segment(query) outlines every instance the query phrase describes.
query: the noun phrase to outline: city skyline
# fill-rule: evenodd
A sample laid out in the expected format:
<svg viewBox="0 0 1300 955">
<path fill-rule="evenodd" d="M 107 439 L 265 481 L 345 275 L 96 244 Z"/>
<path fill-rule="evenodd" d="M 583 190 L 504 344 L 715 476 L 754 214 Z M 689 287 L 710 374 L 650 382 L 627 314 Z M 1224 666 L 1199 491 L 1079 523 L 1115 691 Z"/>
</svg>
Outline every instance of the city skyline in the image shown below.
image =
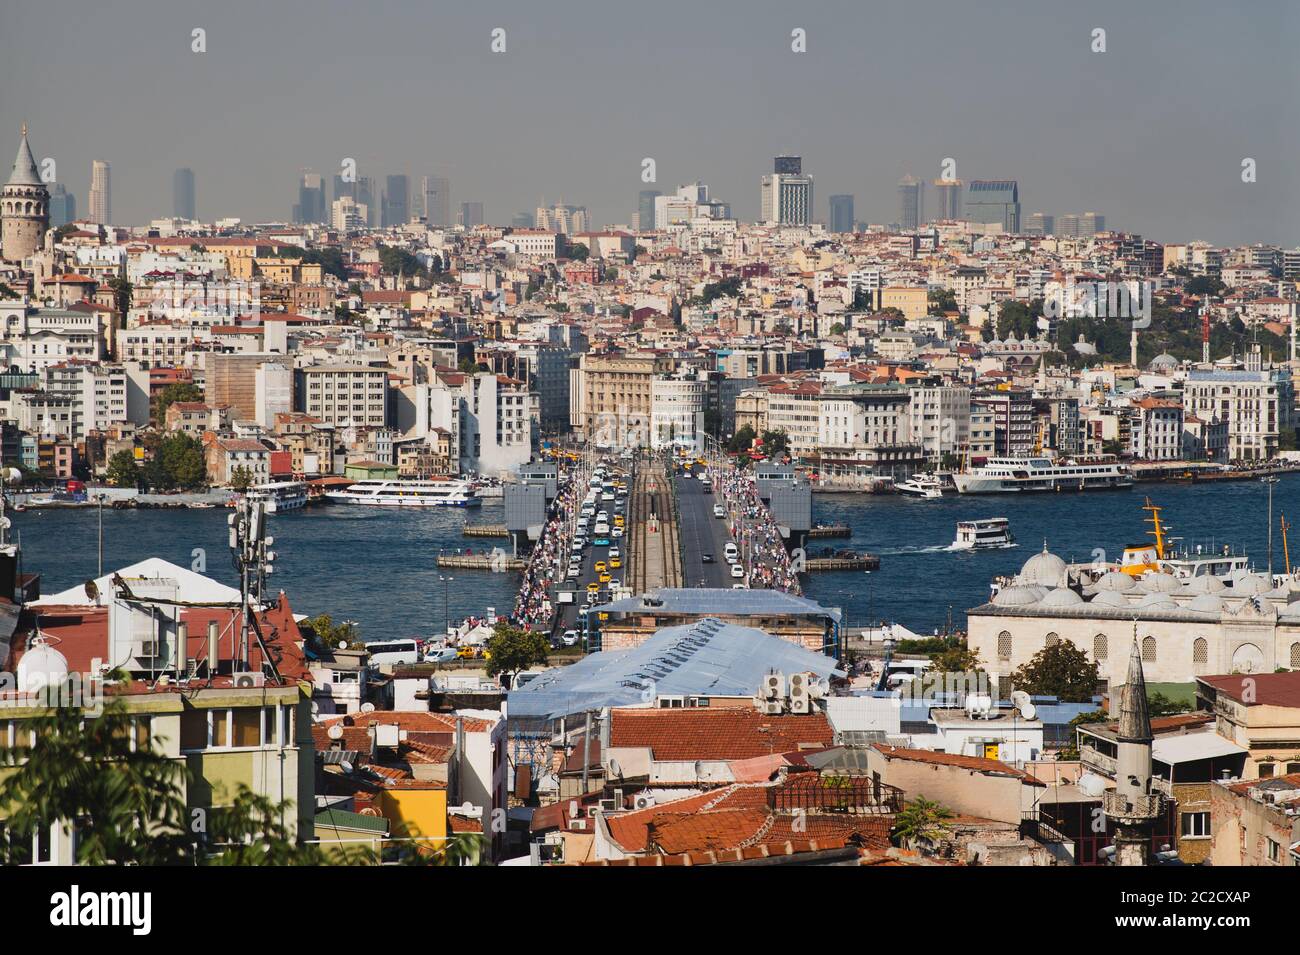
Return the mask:
<svg viewBox="0 0 1300 955">
<path fill-rule="evenodd" d="M 1300 135 L 1284 118 L 1297 70 L 1280 44 L 1296 13 L 1281 3 L 1261 5 L 1249 22 L 1224 21 L 1213 4 L 1186 4 L 1179 22 L 1109 3 L 1079 14 L 1010 3 L 1001 18 L 937 2 L 931 11 L 861 11 L 830 5 L 739 23 L 725 11 L 691 11 L 696 29 L 683 38 L 670 8 L 598 24 L 570 10 L 550 14 L 518 4 L 487 15 L 400 5 L 398 20 L 411 28 L 389 35 L 367 20 L 349 26 L 358 54 L 349 71 L 289 71 L 282 49 L 335 29 L 306 19 L 260 14 L 257 33 L 239 29 L 253 8 L 143 17 L 128 30 L 102 10 L 86 13 L 88 40 L 70 36 L 69 64 L 51 84 L 30 41 L 62 17 L 58 4 L 11 13 L 0 46 L 13 75 L 0 111 L 0 143 L 13 150 L 21 121 L 28 120 L 39 159 L 55 158 L 61 183 L 74 195 L 88 195 L 90 160 L 112 163 L 114 220 L 141 225 L 170 211 L 166 185 L 176 168 L 189 167 L 203 183 L 205 216 L 286 221 L 295 176 L 309 167 L 331 180 L 348 157 L 377 184 L 402 174 L 416 187 L 431 168 L 452 181 L 457 196 L 483 198 L 487 221 L 505 224 L 540 195 L 576 197 L 599 225 L 630 224 L 639 192 L 699 180 L 731 199 L 738 219 L 759 218 L 757 183 L 776 154 L 800 154 L 821 195 L 854 194 L 858 219 L 884 225 L 896 219 L 898 179 L 907 172 L 927 182 L 941 176 L 943 159 L 956 160 L 956 178 L 1018 181 L 1027 210 L 1125 209 L 1114 225 L 1157 239 L 1300 244 L 1297 174 L 1291 163 Z M 591 108 L 553 122 L 522 116 L 516 98 L 544 66 L 558 85 L 605 68 L 633 78 L 679 49 L 689 54 L 684 65 L 650 84 L 601 84 L 583 91 Z M 927 37 L 927 79 L 903 85 L 889 79 L 915 51 L 885 49 L 865 64 L 851 39 L 868 26 L 875 32 L 912 31 L 939 10 L 949 29 Z M 145 70 L 160 69 L 169 77 L 139 120 L 98 109 L 81 92 L 87 85 L 137 87 Z M 469 71 L 477 78 L 452 100 L 428 100 L 425 83 L 451 84 Z M 997 49 L 1015 50 L 1020 70 L 972 73 Z M 557 44 L 591 51 L 572 66 L 552 56 Z M 1107 53 L 1089 50 L 1090 31 L 1100 22 L 1108 31 Z M 790 51 L 793 28 L 807 30 L 807 53 Z M 387 78 L 382 85 L 356 79 L 381 62 Z M 191 29 L 206 29 L 206 53 L 191 52 Z M 506 52 L 490 52 L 490 31 L 506 29 Z M 1240 181 L 1245 157 L 1258 163 L 1257 182 Z M 641 180 L 642 159 L 655 159 L 656 182 Z M 112 40 L 119 51 L 107 64 L 97 47 Z M 777 134 L 766 120 L 770 112 L 790 118 Z M 245 61 L 267 64 L 245 76 L 236 67 Z M 438 42 L 417 27 L 437 20 Z"/>
</svg>

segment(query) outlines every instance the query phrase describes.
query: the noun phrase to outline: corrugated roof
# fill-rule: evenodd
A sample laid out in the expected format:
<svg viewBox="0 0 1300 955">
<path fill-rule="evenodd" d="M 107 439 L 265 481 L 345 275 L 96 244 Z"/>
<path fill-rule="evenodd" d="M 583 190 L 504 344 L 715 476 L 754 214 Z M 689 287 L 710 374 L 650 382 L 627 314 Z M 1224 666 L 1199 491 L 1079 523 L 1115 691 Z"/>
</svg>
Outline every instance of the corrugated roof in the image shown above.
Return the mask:
<svg viewBox="0 0 1300 955">
<path fill-rule="evenodd" d="M 813 672 L 823 679 L 838 673 L 834 659 L 755 629 L 726 623 L 710 616 L 693 624 L 662 629 L 636 648 L 593 654 L 571 666 L 549 670 L 509 695 L 510 718 L 554 718 L 595 708 L 640 705 L 649 686 L 655 695 L 748 696 L 757 692 L 765 675 L 773 670 L 784 673 Z"/>
<path fill-rule="evenodd" d="M 652 613 L 656 612 L 734 615 L 769 615 L 824 616 L 839 622 L 842 614 L 838 608 L 825 607 L 810 599 L 781 591 L 764 589 L 664 588 L 639 596 L 628 598 L 597 607 L 598 611 L 616 613 Z"/>
</svg>

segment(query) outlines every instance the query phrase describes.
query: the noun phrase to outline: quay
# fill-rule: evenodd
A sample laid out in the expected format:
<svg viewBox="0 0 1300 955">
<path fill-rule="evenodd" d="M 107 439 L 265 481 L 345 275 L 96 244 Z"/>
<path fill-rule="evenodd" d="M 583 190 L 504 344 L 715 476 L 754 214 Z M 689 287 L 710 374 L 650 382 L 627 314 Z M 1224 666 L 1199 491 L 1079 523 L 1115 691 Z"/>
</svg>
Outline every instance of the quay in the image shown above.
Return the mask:
<svg viewBox="0 0 1300 955">
<path fill-rule="evenodd" d="M 500 572 L 520 572 L 528 565 L 526 560 L 501 553 L 495 554 L 447 555 L 438 555 L 436 565 L 443 568 L 476 569 Z"/>
<path fill-rule="evenodd" d="M 807 536 L 810 538 L 825 539 L 832 538 L 849 538 L 851 535 L 851 528 L 847 525 L 818 525 L 809 529 Z"/>
<path fill-rule="evenodd" d="M 472 524 L 466 523 L 462 530 L 463 535 L 467 537 L 496 538 L 507 538 L 511 536 L 507 527 L 502 524 Z"/>
<path fill-rule="evenodd" d="M 877 555 L 864 554 L 853 557 L 837 557 L 807 558 L 804 563 L 805 572 L 828 571 L 871 571 L 878 570 L 880 566 L 880 559 Z"/>
</svg>

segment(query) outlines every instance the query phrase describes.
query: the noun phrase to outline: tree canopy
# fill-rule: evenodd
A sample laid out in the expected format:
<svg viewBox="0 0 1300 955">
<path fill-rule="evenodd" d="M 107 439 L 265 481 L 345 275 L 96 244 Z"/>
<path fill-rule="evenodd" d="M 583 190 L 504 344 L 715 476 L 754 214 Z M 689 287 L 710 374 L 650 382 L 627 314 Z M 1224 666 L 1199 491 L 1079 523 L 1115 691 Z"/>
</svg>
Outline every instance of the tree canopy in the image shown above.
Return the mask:
<svg viewBox="0 0 1300 955">
<path fill-rule="evenodd" d="M 545 635 L 538 631 L 527 631 L 499 621 L 492 636 L 487 642 L 486 647 L 490 656 L 487 667 L 489 676 L 504 674 L 511 676 L 536 664 L 546 664 L 550 647 Z"/>
<path fill-rule="evenodd" d="M 1014 672 L 1011 679 L 1015 688 L 1036 695 L 1054 695 L 1064 702 L 1087 702 L 1093 699 L 1099 677 L 1097 665 L 1089 660 L 1087 654 L 1069 641 L 1061 640 L 1042 649 L 1028 662 Z"/>
</svg>

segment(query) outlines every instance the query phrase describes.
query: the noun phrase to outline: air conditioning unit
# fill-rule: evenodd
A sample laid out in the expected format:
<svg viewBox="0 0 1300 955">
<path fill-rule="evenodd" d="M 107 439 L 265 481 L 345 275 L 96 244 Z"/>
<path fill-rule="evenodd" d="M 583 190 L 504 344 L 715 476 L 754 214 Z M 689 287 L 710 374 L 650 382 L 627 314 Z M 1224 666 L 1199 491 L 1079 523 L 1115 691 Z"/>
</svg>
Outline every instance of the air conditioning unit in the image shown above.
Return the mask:
<svg viewBox="0 0 1300 955">
<path fill-rule="evenodd" d="M 585 818 L 581 818 L 570 821 L 570 829 L 577 831 L 585 831 L 587 828 L 587 822 Z"/>
<path fill-rule="evenodd" d="M 621 807 L 617 801 L 613 799 L 600 799 L 598 802 L 599 811 L 604 812 L 612 812 L 617 811 Z"/>
<path fill-rule="evenodd" d="M 265 686 L 265 675 L 261 672 L 241 671 L 232 674 L 233 683 L 236 688 L 259 688 Z"/>
<path fill-rule="evenodd" d="M 811 712 L 811 702 L 809 691 L 807 673 L 795 673 L 790 678 L 790 711 L 795 714 L 807 714 Z"/>
<path fill-rule="evenodd" d="M 763 712 L 770 715 L 781 715 L 784 711 L 784 705 L 782 701 L 780 699 L 767 701 L 764 705 Z"/>
<path fill-rule="evenodd" d="M 781 700 L 785 695 L 785 682 L 784 675 L 779 672 L 768 673 L 764 678 L 763 689 L 763 697 L 768 700 Z"/>
<path fill-rule="evenodd" d="M 139 660 L 149 660 L 156 659 L 159 655 L 159 642 L 156 637 L 150 637 L 137 640 L 134 646 L 133 653 L 134 657 Z"/>
<path fill-rule="evenodd" d="M 656 805 L 656 800 L 653 795 L 645 794 L 641 794 L 634 797 L 634 809 L 641 810 L 647 809 Z"/>
</svg>

